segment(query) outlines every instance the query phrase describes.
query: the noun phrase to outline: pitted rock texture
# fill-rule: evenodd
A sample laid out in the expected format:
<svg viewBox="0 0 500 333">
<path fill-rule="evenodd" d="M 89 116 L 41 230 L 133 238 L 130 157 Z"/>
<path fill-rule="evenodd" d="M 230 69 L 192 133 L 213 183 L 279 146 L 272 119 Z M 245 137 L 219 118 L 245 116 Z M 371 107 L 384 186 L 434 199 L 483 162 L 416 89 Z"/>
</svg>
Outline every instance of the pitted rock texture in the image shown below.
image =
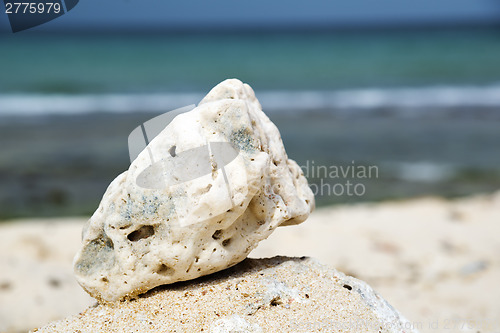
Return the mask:
<svg viewBox="0 0 500 333">
<path fill-rule="evenodd" d="M 138 156 L 131 164 L 130 168 L 115 179 L 107 189 L 99 206 L 83 230 L 83 246 L 74 259 L 74 269 L 78 281 L 87 292 L 102 303 L 130 298 L 160 285 L 191 279 L 227 268 L 243 260 L 259 241 L 267 238 L 277 226 L 297 224 L 305 220 L 314 207 L 314 197 L 299 166 L 287 157 L 278 129 L 264 113 L 251 87 L 233 78 L 225 81 L 213 88 L 194 110 L 178 115 Z M 198 173 L 206 168 L 207 172 Z"/>
<path fill-rule="evenodd" d="M 98 305 L 72 317 L 46 325 L 35 332 L 79 332 L 83 333 L 104 332 L 211 332 L 215 333 L 254 332 L 363 332 L 375 333 L 417 332 L 413 323 L 408 321 L 369 286 L 364 282 L 325 266 L 310 258 L 275 257 L 266 259 L 247 259 L 236 266 L 220 272 L 191 281 L 158 287 L 132 301 Z"/>
</svg>

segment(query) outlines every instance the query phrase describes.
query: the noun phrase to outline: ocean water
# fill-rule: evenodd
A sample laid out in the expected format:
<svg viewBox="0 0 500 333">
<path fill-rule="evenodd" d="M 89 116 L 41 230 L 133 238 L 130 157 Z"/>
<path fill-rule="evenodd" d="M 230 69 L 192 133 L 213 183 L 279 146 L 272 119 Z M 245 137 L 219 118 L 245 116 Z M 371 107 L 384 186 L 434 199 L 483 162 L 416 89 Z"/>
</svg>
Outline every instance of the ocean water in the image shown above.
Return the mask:
<svg viewBox="0 0 500 333">
<path fill-rule="evenodd" d="M 405 30 L 336 32 L 245 33 L 183 34 L 56 34 L 0 34 L 0 90 L 3 94 L 17 92 L 54 93 L 203 92 L 225 78 L 236 77 L 251 84 L 258 90 L 326 90 L 356 88 L 451 86 L 483 86 L 498 83 L 500 79 L 500 35 L 498 29 Z"/>
<path fill-rule="evenodd" d="M 356 31 L 346 32 L 232 33 L 150 34 L 0 34 L 0 115 L 43 114 L 55 113 L 62 114 L 97 112 L 132 112 L 141 111 L 160 112 L 181 106 L 196 103 L 209 89 L 222 80 L 235 77 L 251 84 L 261 100 L 265 110 L 299 112 L 315 109 L 355 109 L 398 108 L 403 112 L 412 109 L 444 108 L 465 106 L 494 107 L 500 105 L 500 30 L 492 28 L 476 29 Z"/>
<path fill-rule="evenodd" d="M 265 109 L 298 112 L 311 109 L 370 109 L 387 107 L 405 109 L 437 107 L 441 108 L 461 106 L 500 106 L 500 31 L 496 29 L 476 29 L 355 31 L 345 32 L 291 32 L 167 34 L 0 34 L 0 114 L 32 114 L 98 112 L 166 111 L 172 108 L 195 103 L 213 86 L 224 79 L 235 77 L 251 84 L 258 94 Z"/>
<path fill-rule="evenodd" d="M 309 181 L 316 186 L 318 205 L 339 203 L 403 198 L 422 195 L 458 196 L 493 191 L 500 187 L 500 30 L 483 28 L 476 29 L 296 32 L 165 34 L 14 34 L 0 36 L 0 217 L 91 214 L 110 181 L 129 166 L 127 140 L 129 132 L 143 122 L 161 113 L 186 105 L 197 104 L 210 88 L 225 79 L 235 77 L 252 85 L 265 111 L 278 126 L 289 155 L 308 171 L 315 168 L 377 167 L 377 177 L 336 177 L 331 174 L 316 176 L 309 174 Z M 354 195 L 348 195 L 346 181 L 362 185 Z"/>
</svg>

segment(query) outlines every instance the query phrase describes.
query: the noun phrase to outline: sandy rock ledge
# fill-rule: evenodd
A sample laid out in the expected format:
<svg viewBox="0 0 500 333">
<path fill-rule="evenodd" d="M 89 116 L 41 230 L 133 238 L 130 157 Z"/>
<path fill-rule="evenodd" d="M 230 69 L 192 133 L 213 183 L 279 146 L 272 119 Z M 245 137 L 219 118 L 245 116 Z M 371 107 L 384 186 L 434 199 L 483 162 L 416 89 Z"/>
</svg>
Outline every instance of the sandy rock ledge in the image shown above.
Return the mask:
<svg viewBox="0 0 500 333">
<path fill-rule="evenodd" d="M 194 280 L 158 287 L 132 301 L 118 302 L 93 307 L 79 314 L 50 324 L 33 332 L 200 332 L 320 332 L 416 332 L 408 321 L 365 283 L 325 266 L 310 258 L 273 257 L 266 259 L 247 259 L 232 268 Z"/>
</svg>

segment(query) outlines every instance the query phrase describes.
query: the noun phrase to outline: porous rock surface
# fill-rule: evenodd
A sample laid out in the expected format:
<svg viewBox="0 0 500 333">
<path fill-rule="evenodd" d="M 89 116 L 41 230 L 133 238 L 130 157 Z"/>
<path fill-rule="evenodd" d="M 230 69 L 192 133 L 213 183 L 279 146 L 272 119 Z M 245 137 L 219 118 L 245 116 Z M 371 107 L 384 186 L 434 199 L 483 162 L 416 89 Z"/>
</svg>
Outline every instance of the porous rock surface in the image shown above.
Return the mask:
<svg viewBox="0 0 500 333">
<path fill-rule="evenodd" d="M 416 332 L 408 321 L 365 283 L 321 264 L 310 258 L 275 257 L 267 259 L 247 259 L 238 265 L 223 271 L 191 281 L 158 287 L 132 301 L 98 305 L 79 314 L 47 325 L 35 332 L 144 332 L 348 332 Z"/>
<path fill-rule="evenodd" d="M 299 166 L 287 157 L 278 129 L 263 112 L 251 88 L 237 79 L 224 81 L 211 90 L 194 110 L 178 115 L 138 156 L 131 164 L 130 168 L 115 179 L 107 189 L 98 208 L 83 230 L 83 246 L 74 259 L 74 268 L 77 280 L 90 295 L 103 302 L 132 298 L 159 285 L 192 279 L 221 270 L 241 262 L 260 241 L 266 238 L 279 226 L 296 224 L 305 220 L 314 207 L 314 197 Z M 214 151 L 225 147 L 220 144 L 229 146 L 234 155 L 227 159 Z M 212 149 L 205 160 L 198 150 L 211 145 Z M 204 162 L 208 169 L 206 174 L 188 177 L 198 173 Z M 157 172 L 158 166 L 154 161 L 164 161 L 164 172 Z M 164 182 L 164 186 L 156 186 Z"/>
</svg>

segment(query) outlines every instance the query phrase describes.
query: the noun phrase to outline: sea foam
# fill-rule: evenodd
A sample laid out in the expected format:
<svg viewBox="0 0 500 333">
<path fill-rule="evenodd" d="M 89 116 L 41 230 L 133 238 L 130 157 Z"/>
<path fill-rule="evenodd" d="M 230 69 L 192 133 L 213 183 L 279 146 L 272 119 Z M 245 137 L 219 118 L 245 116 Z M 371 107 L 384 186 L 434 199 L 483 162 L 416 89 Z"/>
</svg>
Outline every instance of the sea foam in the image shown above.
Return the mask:
<svg viewBox="0 0 500 333">
<path fill-rule="evenodd" d="M 341 112 L 347 110 L 355 110 L 365 112 L 382 109 L 393 109 L 399 112 L 419 111 L 420 114 L 426 110 L 440 108 L 444 109 L 462 107 L 484 107 L 491 108 L 500 107 L 500 84 L 485 86 L 435 86 L 412 88 L 368 88 L 325 91 L 318 90 L 280 91 L 258 91 L 263 108 L 267 112 L 308 112 L 312 110 L 329 110 L 333 112 Z M 80 114 L 98 112 L 122 113 L 131 112 L 165 112 L 180 107 L 198 102 L 204 94 L 200 92 L 170 93 L 137 94 L 39 94 L 20 93 L 16 94 L 0 94 L 0 116 L 11 116 L 61 114 Z"/>
</svg>

